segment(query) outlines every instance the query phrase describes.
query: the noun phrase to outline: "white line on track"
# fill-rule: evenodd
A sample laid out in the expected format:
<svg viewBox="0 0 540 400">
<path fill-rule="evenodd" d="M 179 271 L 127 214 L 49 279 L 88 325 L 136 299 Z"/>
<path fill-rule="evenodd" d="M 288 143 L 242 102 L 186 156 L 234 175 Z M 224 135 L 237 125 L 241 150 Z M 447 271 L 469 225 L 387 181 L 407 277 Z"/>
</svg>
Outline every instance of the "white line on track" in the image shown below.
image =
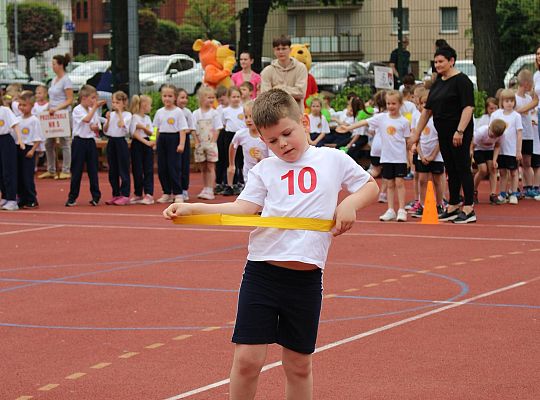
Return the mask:
<svg viewBox="0 0 540 400">
<path fill-rule="evenodd" d="M 319 353 L 352 342 L 356 341 L 369 336 L 395 328 L 424 318 L 433 315 L 455 308 L 462 306 L 480 299 L 520 287 L 532 281 L 532 280 L 520 282 L 504 287 L 480 294 L 471 298 L 442 307 L 391 323 L 341 340 L 323 346 L 316 349 L 314 353 Z M 170 397 L 164 400 L 176 400 L 186 398 L 196 394 L 204 392 L 230 383 L 230 379 L 226 379 L 180 394 Z M 271 364 L 265 365 L 262 369 L 263 372 L 277 367 L 282 365 L 282 361 L 278 361 Z M 538 277 L 533 279 L 535 281 Z"/>
<path fill-rule="evenodd" d="M 186 226 L 174 226 L 169 222 L 165 222 L 169 226 L 158 227 L 154 226 L 128 225 L 75 224 L 67 223 L 63 225 L 54 225 L 66 228 L 83 228 L 106 229 L 153 230 L 164 231 L 175 230 L 192 231 L 215 232 L 250 233 L 253 229 L 226 229 L 218 226 L 211 228 L 193 228 Z M 428 235 L 406 234 L 376 233 L 362 233 L 348 232 L 343 235 L 346 236 L 384 237 L 418 238 L 419 239 L 435 239 L 462 240 L 506 242 L 522 242 L 539 243 L 540 239 L 514 238 L 491 238 L 471 236 L 448 236 Z M 1 222 L 0 225 L 44 226 L 52 226 L 46 223 Z"/>
<path fill-rule="evenodd" d="M 48 226 L 43 226 L 35 228 L 17 230 L 15 231 L 0 232 L 0 236 L 12 235 L 15 234 L 31 232 L 57 228 L 63 227 L 65 225 L 46 225 Z M 21 225 L 25 226 L 30 224 L 10 224 L 4 223 L 2 224 L 11 225 Z"/>
</svg>

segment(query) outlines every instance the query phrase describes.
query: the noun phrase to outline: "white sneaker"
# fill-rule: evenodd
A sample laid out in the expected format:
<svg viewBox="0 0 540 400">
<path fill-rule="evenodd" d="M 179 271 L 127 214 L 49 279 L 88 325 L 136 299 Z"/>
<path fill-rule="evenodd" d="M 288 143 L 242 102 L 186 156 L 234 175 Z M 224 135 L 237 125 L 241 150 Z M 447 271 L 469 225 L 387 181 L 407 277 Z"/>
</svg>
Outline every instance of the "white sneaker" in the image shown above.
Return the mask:
<svg viewBox="0 0 540 400">
<path fill-rule="evenodd" d="M 540 195 L 538 195 L 533 198 L 537 201 L 540 201 Z"/>
<path fill-rule="evenodd" d="M 198 196 L 199 198 L 207 200 L 211 200 L 215 199 L 215 196 L 212 188 L 205 188 Z"/>
<path fill-rule="evenodd" d="M 518 204 L 518 199 L 516 195 L 512 194 L 511 196 L 510 194 L 509 200 L 509 204 L 516 205 Z"/>
<path fill-rule="evenodd" d="M 397 216 L 396 221 L 401 222 L 406 222 L 407 220 L 407 211 L 404 209 L 399 209 L 397 213 Z"/>
<path fill-rule="evenodd" d="M 383 192 L 380 192 L 378 199 L 378 202 L 381 203 L 387 203 L 387 194 Z"/>
<path fill-rule="evenodd" d="M 169 195 L 170 194 L 164 194 L 156 201 L 159 203 L 163 204 L 167 203 L 171 203 L 174 201 L 174 197 Z"/>
<path fill-rule="evenodd" d="M 132 204 L 141 204 L 143 199 L 143 197 L 141 196 L 134 196 L 130 198 L 129 203 Z"/>
<path fill-rule="evenodd" d="M 4 205 L 2 207 L 3 210 L 11 211 L 20 210 L 16 201 L 6 201 Z"/>
<path fill-rule="evenodd" d="M 146 194 L 142 200 L 141 199 L 141 204 L 147 205 L 151 205 L 154 204 L 154 199 L 152 195 Z"/>
<path fill-rule="evenodd" d="M 189 199 L 189 194 L 187 190 L 183 190 L 182 194 L 183 198 L 184 201 L 188 201 Z"/>
<path fill-rule="evenodd" d="M 392 209 L 387 209 L 385 213 L 378 218 L 382 221 L 390 221 L 396 219 L 396 214 L 394 210 Z"/>
<path fill-rule="evenodd" d="M 183 203 L 184 201 L 183 195 L 181 194 L 179 194 L 174 196 L 174 203 Z"/>
<path fill-rule="evenodd" d="M 7 202 L 7 200 L 5 199 L 0 199 L 0 207 L 3 207 Z"/>
</svg>

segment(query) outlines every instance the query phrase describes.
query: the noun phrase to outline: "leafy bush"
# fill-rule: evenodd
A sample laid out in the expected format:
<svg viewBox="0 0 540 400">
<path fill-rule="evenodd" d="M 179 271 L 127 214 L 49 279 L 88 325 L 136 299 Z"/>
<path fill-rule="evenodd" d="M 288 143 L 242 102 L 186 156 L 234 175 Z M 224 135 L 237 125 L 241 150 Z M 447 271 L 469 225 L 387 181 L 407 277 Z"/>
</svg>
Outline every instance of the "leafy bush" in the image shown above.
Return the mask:
<svg viewBox="0 0 540 400">
<path fill-rule="evenodd" d="M 100 59 L 99 58 L 98 54 L 94 53 L 84 54 L 79 53 L 74 57 L 73 61 L 78 62 L 96 61 Z"/>
<path fill-rule="evenodd" d="M 474 94 L 475 107 L 474 112 L 474 117 L 477 118 L 481 117 L 484 113 L 485 107 L 485 101 L 488 97 L 486 92 L 484 91 L 475 91 Z"/>
<path fill-rule="evenodd" d="M 346 108 L 347 104 L 347 95 L 351 93 L 355 94 L 360 98 L 365 101 L 369 100 L 372 96 L 372 92 L 371 87 L 367 86 L 355 85 L 356 86 L 347 87 L 345 88 L 335 96 L 331 103 L 332 108 L 337 111 L 340 111 Z"/>
</svg>

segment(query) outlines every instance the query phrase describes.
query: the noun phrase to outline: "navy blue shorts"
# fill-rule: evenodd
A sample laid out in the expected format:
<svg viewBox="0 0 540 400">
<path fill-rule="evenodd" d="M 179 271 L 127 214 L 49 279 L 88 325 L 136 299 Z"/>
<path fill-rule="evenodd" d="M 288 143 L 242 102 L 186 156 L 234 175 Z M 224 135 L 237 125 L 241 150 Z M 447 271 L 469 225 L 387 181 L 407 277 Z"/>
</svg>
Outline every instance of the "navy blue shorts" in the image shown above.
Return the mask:
<svg viewBox="0 0 540 400">
<path fill-rule="evenodd" d="M 372 165 L 376 167 L 380 166 L 381 165 L 380 161 L 380 157 L 372 156 L 370 156 L 370 160 Z"/>
<path fill-rule="evenodd" d="M 522 154 L 525 155 L 532 155 L 533 153 L 533 139 L 527 140 L 529 139 L 525 139 L 523 140 L 522 141 Z"/>
<path fill-rule="evenodd" d="M 244 272 L 239 294 L 237 316 L 232 341 L 237 344 L 267 344 L 276 343 L 286 348 L 299 353 L 310 354 L 314 352 L 318 329 L 322 300 L 322 272 L 319 268 L 307 271 L 298 271 L 272 265 L 265 262 L 248 260 Z"/>
<path fill-rule="evenodd" d="M 404 178 L 407 174 L 407 163 L 381 163 L 382 167 L 382 177 L 389 180 L 397 178 Z"/>
<path fill-rule="evenodd" d="M 420 173 L 431 173 L 437 175 L 443 174 L 444 172 L 444 162 L 436 161 L 432 161 L 430 162 L 426 165 L 420 160 L 419 159 L 416 167 L 416 171 Z"/>
<path fill-rule="evenodd" d="M 494 151 L 492 150 L 475 150 L 473 154 L 474 160 L 477 166 L 484 163 L 487 163 L 487 161 L 492 161 L 493 159 Z"/>
<path fill-rule="evenodd" d="M 514 170 L 518 169 L 518 165 L 517 160 L 515 156 L 503 155 L 499 155 L 497 159 L 498 167 L 499 169 L 503 169 Z"/>
</svg>

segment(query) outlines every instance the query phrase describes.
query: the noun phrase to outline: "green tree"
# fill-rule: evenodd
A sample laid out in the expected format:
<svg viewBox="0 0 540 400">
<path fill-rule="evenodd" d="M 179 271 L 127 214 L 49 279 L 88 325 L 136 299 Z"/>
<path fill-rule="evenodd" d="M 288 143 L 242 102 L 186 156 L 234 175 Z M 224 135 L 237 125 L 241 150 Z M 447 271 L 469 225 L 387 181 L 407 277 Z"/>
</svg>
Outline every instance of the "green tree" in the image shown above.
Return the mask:
<svg viewBox="0 0 540 400">
<path fill-rule="evenodd" d="M 178 52 L 178 45 L 180 41 L 180 30 L 179 26 L 175 23 L 171 21 L 158 19 L 157 28 L 156 38 L 156 42 L 154 48 L 154 52 L 157 54 L 164 54 L 162 55 L 170 54 Z"/>
<path fill-rule="evenodd" d="M 235 20 L 234 11 L 230 3 L 226 1 L 216 0 L 189 0 L 187 9 L 184 20 L 185 29 L 191 29 L 192 33 L 198 31 L 200 32 L 199 38 L 203 39 L 214 39 L 224 43 L 230 43 L 234 37 Z"/>
<path fill-rule="evenodd" d="M 28 2 L 18 4 L 17 16 L 18 22 L 18 53 L 26 58 L 26 73 L 30 76 L 30 60 L 36 56 L 50 49 L 57 47 L 62 31 L 63 20 L 64 20 L 61 10 L 56 6 L 40 2 Z M 8 32 L 11 49 L 15 51 L 14 12 L 14 4 L 9 4 L 7 8 L 8 20 Z"/>
<path fill-rule="evenodd" d="M 143 9 L 138 12 L 139 18 L 138 24 L 139 26 L 139 51 L 141 55 L 148 54 L 152 54 L 154 51 L 154 47 L 157 41 L 158 20 L 156 15 L 149 9 Z"/>
</svg>

